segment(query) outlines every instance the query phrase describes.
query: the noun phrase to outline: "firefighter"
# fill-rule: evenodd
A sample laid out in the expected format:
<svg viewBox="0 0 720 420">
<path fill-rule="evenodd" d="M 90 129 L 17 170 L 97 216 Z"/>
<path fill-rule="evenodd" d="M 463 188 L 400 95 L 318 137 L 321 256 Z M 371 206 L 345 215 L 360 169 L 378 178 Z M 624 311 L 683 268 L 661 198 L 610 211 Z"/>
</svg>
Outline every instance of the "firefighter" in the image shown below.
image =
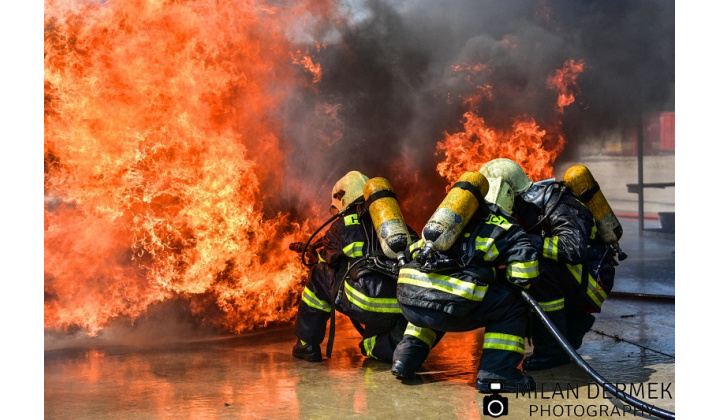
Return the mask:
<svg viewBox="0 0 720 420">
<path fill-rule="evenodd" d="M 396 299 L 397 261 L 387 257 L 384 253 L 370 214 L 370 200 L 365 200 L 363 188 L 370 179 L 359 171 L 351 171 L 341 178 L 333 187 L 331 212 L 340 216 L 329 227 L 322 240 L 323 246 L 319 252 L 317 264 L 313 266 L 301 298 L 293 331 L 298 339 L 292 350 L 293 357 L 313 362 L 321 361 L 323 357 L 320 345 L 325 337 L 327 322 L 333 317 L 336 310 L 348 316 L 362 337 L 359 347 L 362 354 L 370 358 L 390 363 L 397 343 L 401 340 L 407 325 Z M 408 355 L 412 360 L 416 357 L 426 357 L 430 349 L 421 349 L 416 356 Z M 403 222 L 410 236 L 410 241 L 417 239 L 417 234 Z"/>
<path fill-rule="evenodd" d="M 612 289 L 615 275 L 615 250 L 599 238 L 595 221 L 590 211 L 572 192 L 564 183 L 549 179 L 537 182 L 531 181 L 518 163 L 510 159 L 500 158 L 487 162 L 480 170 L 493 184 L 486 197 L 488 201 L 496 203 L 519 222 L 528 234 L 533 245 L 540 257 L 539 262 L 540 276 L 528 290 L 558 329 L 576 350 L 581 346 L 584 337 L 596 319 L 592 314 L 600 312 L 603 303 Z M 523 367 L 529 371 L 546 369 L 569 363 L 570 359 L 535 315 L 531 319 L 529 334 L 533 345 L 533 354 L 524 360 Z"/>
<path fill-rule="evenodd" d="M 479 191 L 458 181 L 447 196 L 456 196 L 455 187 L 473 192 L 465 195 L 480 206 L 468 218 L 452 243 L 444 250 L 428 247 L 426 229 L 433 224 L 432 218 L 423 231 L 423 238 L 411 245 L 408 251 L 413 260 L 399 269 L 397 297 L 404 316 L 409 320 L 409 327 L 395 351 L 391 372 L 400 379 L 412 378 L 420 367 L 419 360 L 406 357 L 410 350 L 423 342 L 430 342 L 435 338 L 427 331 L 461 332 L 485 327 L 483 347 L 477 375 L 476 388 L 480 393 L 491 393 L 490 383 L 503 382 L 503 392 L 532 391 L 537 387 L 532 377 L 524 375 L 518 367 L 525 356 L 525 332 L 527 328 L 528 314 L 524 303 L 518 294 L 519 287 L 527 288 L 538 275 L 537 254 L 524 231 L 509 215 L 503 213 L 494 205 L 487 205 Z M 448 214 L 447 209 L 440 208 L 435 214 Z M 439 230 L 446 231 L 454 229 L 446 226 Z M 460 221 L 462 217 L 446 218 Z"/>
</svg>

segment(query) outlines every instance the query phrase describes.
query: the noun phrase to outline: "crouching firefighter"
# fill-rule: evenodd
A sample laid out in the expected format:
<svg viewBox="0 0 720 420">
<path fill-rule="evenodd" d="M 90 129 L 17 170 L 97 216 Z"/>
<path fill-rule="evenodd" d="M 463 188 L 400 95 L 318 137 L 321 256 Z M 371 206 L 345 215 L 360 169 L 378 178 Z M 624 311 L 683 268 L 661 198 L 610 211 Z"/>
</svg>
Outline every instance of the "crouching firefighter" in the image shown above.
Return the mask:
<svg viewBox="0 0 720 420">
<path fill-rule="evenodd" d="M 579 165 L 569 168 L 561 182 L 550 179 L 534 182 L 530 180 L 518 163 L 510 159 L 501 158 L 488 161 L 480 170 L 488 179 L 492 185 L 486 199 L 497 204 L 516 219 L 528 234 L 539 255 L 540 276 L 528 291 L 561 333 L 576 350 L 580 348 L 585 335 L 596 321 L 592 313 L 600 312 L 603 303 L 612 289 L 615 275 L 616 255 L 621 261 L 625 256 L 618 244 L 622 229 L 587 168 Z M 570 363 L 569 357 L 536 316 L 532 316 L 529 334 L 533 345 L 533 354 L 523 361 L 524 370 L 540 370 Z"/>
<path fill-rule="evenodd" d="M 396 197 L 388 180 L 380 177 L 371 179 L 357 171 L 351 171 L 339 180 L 333 188 L 331 211 L 334 215 L 330 226 L 322 239 L 317 263 L 312 268 L 300 301 L 294 331 L 298 339 L 292 350 L 293 357 L 314 362 L 322 360 L 321 344 L 325 337 L 327 323 L 330 319 L 330 329 L 326 351 L 327 358 L 331 356 L 335 314 L 336 310 L 348 316 L 362 337 L 359 347 L 363 356 L 391 363 L 394 349 L 402 337 L 407 325 L 396 299 L 398 265 L 405 262 L 405 253 L 409 243 L 417 239 L 417 235 L 403 220 Z M 416 357 L 427 356 L 428 349 Z"/>
<path fill-rule="evenodd" d="M 399 269 L 397 297 L 403 314 L 412 326 L 445 332 L 463 332 L 485 327 L 484 342 L 477 375 L 476 389 L 482 393 L 491 393 L 490 382 L 503 382 L 503 392 L 532 391 L 536 387 L 532 377 L 524 375 L 518 367 L 525 356 L 525 335 L 528 319 L 526 307 L 518 292 L 522 288 L 527 288 L 538 275 L 537 253 L 522 228 L 511 218 L 493 205 L 488 206 L 483 197 L 488 188 L 488 182 L 479 172 L 469 171 L 460 177 L 423 229 L 421 239 L 410 246 L 409 253 L 413 260 Z M 406 334 L 395 350 L 391 373 L 400 378 L 412 377 L 420 366 L 417 361 L 406 358 L 406 350 L 424 340 L 422 334 Z"/>
</svg>

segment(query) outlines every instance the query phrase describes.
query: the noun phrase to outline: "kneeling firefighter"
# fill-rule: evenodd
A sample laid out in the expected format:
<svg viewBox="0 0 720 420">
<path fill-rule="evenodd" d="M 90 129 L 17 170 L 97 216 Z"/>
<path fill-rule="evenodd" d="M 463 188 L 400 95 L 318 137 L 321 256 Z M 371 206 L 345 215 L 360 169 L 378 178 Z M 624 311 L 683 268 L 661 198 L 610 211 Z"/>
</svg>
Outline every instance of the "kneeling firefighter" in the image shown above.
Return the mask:
<svg viewBox="0 0 720 420">
<path fill-rule="evenodd" d="M 422 238 L 410 246 L 409 251 L 412 261 L 399 269 L 397 296 L 403 314 L 413 326 L 443 332 L 463 332 L 485 327 L 484 342 L 477 375 L 476 389 L 483 393 L 491 393 L 490 383 L 502 382 L 504 392 L 531 391 L 535 389 L 534 379 L 524 375 L 518 368 L 525 354 L 524 345 L 528 314 L 524 303 L 517 293 L 522 288 L 528 287 L 538 274 L 537 253 L 522 228 L 509 216 L 493 205 L 488 205 L 482 196 L 488 189 L 488 182 L 482 174 L 470 170 L 460 177 L 423 229 Z M 420 366 L 417 362 L 406 357 L 407 349 L 418 345 L 424 338 L 422 334 L 410 334 L 406 333 L 395 351 L 391 372 L 400 379 L 412 377 Z"/>
<path fill-rule="evenodd" d="M 331 330 L 326 354 L 330 358 L 335 309 L 348 316 L 362 337 L 359 347 L 362 355 L 381 361 L 391 362 L 394 349 L 402 337 L 407 325 L 396 299 L 396 291 L 398 264 L 405 263 L 405 252 L 409 243 L 417 239 L 417 234 L 404 223 L 395 195 L 389 182 L 384 178 L 379 177 L 371 179 L 357 171 L 351 171 L 339 180 L 333 188 L 331 211 L 336 219 L 330 226 L 322 239 L 317 263 L 312 268 L 299 305 L 294 331 L 298 339 L 292 350 L 293 357 L 315 362 L 322 360 L 321 344 L 325 337 L 327 322 L 331 319 Z M 408 357 L 422 357 L 421 364 L 429 349 Z"/>
<path fill-rule="evenodd" d="M 518 163 L 510 159 L 500 158 L 487 162 L 480 170 L 492 184 L 485 199 L 497 204 L 516 219 L 528 234 L 539 255 L 540 277 L 531 286 L 528 291 L 566 339 L 577 350 L 595 321 L 593 313 L 597 313 L 613 287 L 616 261 L 614 257 L 625 258 L 617 242 L 623 232 L 590 173 L 583 165 L 569 168 L 562 182 L 549 179 L 537 182 L 531 181 Z M 538 317 L 532 316 L 529 334 L 534 347 L 533 354 L 523 361 L 524 370 L 538 370 L 551 368 L 571 361 L 560 345 L 540 322 Z M 603 213 L 602 217 L 594 216 L 593 207 Z M 605 205 L 597 206 L 601 200 Z"/>
</svg>

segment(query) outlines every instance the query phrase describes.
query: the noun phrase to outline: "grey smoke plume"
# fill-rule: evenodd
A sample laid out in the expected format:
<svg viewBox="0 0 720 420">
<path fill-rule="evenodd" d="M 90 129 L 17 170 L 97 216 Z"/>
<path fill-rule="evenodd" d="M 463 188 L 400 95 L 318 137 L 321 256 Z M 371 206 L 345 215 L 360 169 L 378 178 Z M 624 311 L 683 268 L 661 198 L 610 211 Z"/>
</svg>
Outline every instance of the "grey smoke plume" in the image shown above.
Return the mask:
<svg viewBox="0 0 720 420">
<path fill-rule="evenodd" d="M 612 0 L 510 0 L 422 0 L 399 2 L 385 0 L 345 1 L 346 25 L 325 28 L 325 45 L 315 51 L 314 60 L 322 66 L 322 78 L 313 88 L 298 94 L 283 110 L 288 121 L 287 147 L 292 153 L 287 174 L 302 181 L 303 189 L 288 188 L 288 201 L 309 207 L 318 203 L 325 210 L 333 183 L 349 170 L 360 170 L 370 176 L 386 176 L 403 199 L 405 216 L 420 228 L 444 195 L 447 182 L 436 174 L 435 167 L 442 158 L 434 154 L 445 133 L 461 131 L 462 114 L 469 109 L 462 100 L 477 90 L 478 82 L 493 85 L 493 100 L 476 102 L 474 111 L 489 124 L 504 126 L 516 115 L 532 115 L 540 124 L 559 117 L 553 109 L 558 94 L 547 89 L 547 77 L 570 59 L 583 61 L 586 69 L 579 75 L 577 100 L 559 116 L 567 142 L 563 156 L 569 156 L 588 136 L 634 123 L 642 112 L 674 111 L 675 2 L 659 0 L 618 1 Z M 469 82 L 462 72 L 452 72 L 451 66 L 482 63 L 488 70 Z"/>
</svg>

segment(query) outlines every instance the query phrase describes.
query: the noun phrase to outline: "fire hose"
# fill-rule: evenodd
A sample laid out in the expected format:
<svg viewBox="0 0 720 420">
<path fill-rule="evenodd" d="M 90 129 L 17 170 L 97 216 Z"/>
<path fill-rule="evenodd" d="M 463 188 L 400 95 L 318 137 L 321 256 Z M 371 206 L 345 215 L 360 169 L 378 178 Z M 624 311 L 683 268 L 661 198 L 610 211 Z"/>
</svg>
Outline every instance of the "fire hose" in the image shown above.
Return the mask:
<svg viewBox="0 0 720 420">
<path fill-rule="evenodd" d="M 570 358 L 606 391 L 628 404 L 649 414 L 662 419 L 675 419 L 675 413 L 659 408 L 635 398 L 619 389 L 607 381 L 601 376 L 583 359 L 578 354 L 558 330 L 539 305 L 526 290 L 520 292 L 523 298 L 533 309 L 544 325 L 553 336 Z"/>
</svg>

